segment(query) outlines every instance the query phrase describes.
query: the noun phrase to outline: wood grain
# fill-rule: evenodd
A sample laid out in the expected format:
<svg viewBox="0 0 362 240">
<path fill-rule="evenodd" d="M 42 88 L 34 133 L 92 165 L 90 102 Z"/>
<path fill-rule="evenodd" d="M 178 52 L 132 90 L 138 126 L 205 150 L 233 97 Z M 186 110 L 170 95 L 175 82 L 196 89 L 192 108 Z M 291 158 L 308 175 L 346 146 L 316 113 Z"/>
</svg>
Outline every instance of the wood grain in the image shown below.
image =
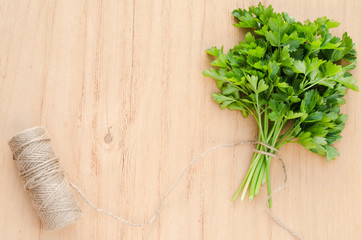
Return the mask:
<svg viewBox="0 0 362 240">
<path fill-rule="evenodd" d="M 36 125 L 44 125 L 53 137 L 53 145 L 67 173 L 68 179 L 78 185 L 95 204 L 133 221 L 143 222 L 151 216 L 159 200 L 189 160 L 216 144 L 256 138 L 256 128 L 252 119 L 243 119 L 240 113 L 220 110 L 209 95 L 217 89 L 214 82 L 201 76 L 201 71 L 209 67 L 210 59 L 203 51 L 211 46 L 233 47 L 245 34 L 233 26 L 232 9 L 249 7 L 258 1 L 196 1 L 192 0 L 174 1 L 169 0 L 77 1 L 0 1 L 0 181 L 0 239 L 12 240 L 19 239 L 51 240 L 70 239 L 202 239 L 206 240 L 227 239 L 290 239 L 289 235 L 272 221 L 265 212 L 266 187 L 261 188 L 262 194 L 253 202 L 230 202 L 231 198 L 247 169 L 252 155 L 252 146 L 241 146 L 234 149 L 215 152 L 193 167 L 165 204 L 159 219 L 151 226 L 141 229 L 125 226 L 92 210 L 80 200 L 84 215 L 76 224 L 56 232 L 44 232 L 24 190 L 6 142 L 20 130 Z M 341 154 L 337 160 L 330 163 L 295 144 L 284 146 L 281 153 L 287 161 L 289 180 L 285 189 L 274 197 L 273 213 L 305 239 L 361 239 L 362 235 L 362 177 L 362 155 L 359 148 L 362 143 L 362 94 L 350 91 L 342 111 L 350 116 L 341 141 L 336 144 Z M 314 19 L 320 16 L 327 16 L 342 23 L 333 33 L 340 35 L 346 30 L 352 37 L 360 55 L 362 47 L 362 2 L 358 0 L 297 0 L 269 0 L 262 3 L 272 5 L 277 11 L 286 11 L 299 20 Z M 274 160 L 271 171 L 273 188 L 281 183 L 283 178 L 280 164 Z M 360 63 L 354 71 L 355 78 L 361 81 L 362 69 Z"/>
</svg>

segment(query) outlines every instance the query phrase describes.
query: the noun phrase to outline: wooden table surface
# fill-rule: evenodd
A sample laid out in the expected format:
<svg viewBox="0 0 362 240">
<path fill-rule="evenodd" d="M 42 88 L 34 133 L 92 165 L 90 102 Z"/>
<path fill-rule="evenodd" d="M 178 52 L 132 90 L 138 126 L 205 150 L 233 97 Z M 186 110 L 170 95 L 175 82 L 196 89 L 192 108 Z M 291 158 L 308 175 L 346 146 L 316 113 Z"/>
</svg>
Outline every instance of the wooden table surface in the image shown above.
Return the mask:
<svg viewBox="0 0 362 240">
<path fill-rule="evenodd" d="M 145 222 L 152 214 L 160 198 L 175 180 L 182 169 L 195 156 L 218 144 L 254 139 L 257 133 L 255 124 L 251 118 L 243 119 L 240 113 L 220 109 L 209 97 L 216 89 L 215 82 L 202 76 L 202 70 L 209 67 L 210 59 L 203 51 L 209 47 L 223 45 L 227 50 L 245 36 L 233 23 L 232 9 L 248 7 L 258 1 L 235 0 L 225 1 L 166 0 L 78 1 L 2 1 L 0 7 L 0 174 L 0 239 L 8 240 L 23 239 L 37 240 L 84 239 L 211 240 L 262 239 L 291 239 L 290 235 L 273 222 L 265 212 L 266 186 L 262 187 L 260 196 L 253 202 L 230 201 L 249 165 L 253 146 L 241 146 L 214 152 L 193 166 L 166 202 L 160 216 L 153 225 L 143 228 L 129 227 L 94 211 L 79 199 L 84 215 L 77 223 L 55 232 L 44 231 L 19 178 L 7 141 L 18 132 L 29 127 L 41 125 L 48 129 L 52 137 L 53 145 L 69 180 L 78 185 L 94 204 L 132 221 Z M 331 163 L 296 144 L 285 145 L 281 152 L 286 164 L 289 177 L 287 187 L 274 197 L 273 213 L 305 239 L 344 239 L 355 240 L 362 239 L 362 156 L 360 148 L 362 141 L 362 93 L 349 91 L 342 111 L 350 116 L 341 141 L 336 144 L 342 156 Z M 333 33 L 341 36 L 346 30 L 355 42 L 358 53 L 362 52 L 362 0 L 268 0 L 261 3 L 270 4 L 278 11 L 286 11 L 300 21 L 326 16 L 342 23 Z M 273 189 L 284 180 L 279 162 L 273 160 L 271 173 Z M 361 89 L 362 67 L 359 63 L 353 73 Z"/>
</svg>

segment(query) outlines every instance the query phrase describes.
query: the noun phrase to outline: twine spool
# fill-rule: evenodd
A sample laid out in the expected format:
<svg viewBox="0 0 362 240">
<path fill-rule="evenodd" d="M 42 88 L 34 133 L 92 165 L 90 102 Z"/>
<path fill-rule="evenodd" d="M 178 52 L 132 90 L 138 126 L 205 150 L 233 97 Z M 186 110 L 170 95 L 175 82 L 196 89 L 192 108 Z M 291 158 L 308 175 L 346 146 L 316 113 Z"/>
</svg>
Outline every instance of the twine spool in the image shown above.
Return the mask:
<svg viewBox="0 0 362 240">
<path fill-rule="evenodd" d="M 50 138 L 47 131 L 41 127 L 34 127 L 21 132 L 12 138 L 8 143 L 13 153 L 13 157 L 19 170 L 24 183 L 24 187 L 29 193 L 35 208 L 40 218 L 43 225 L 46 230 L 57 230 L 73 223 L 79 219 L 82 213 L 75 196 L 64 174 L 57 157 L 56 157 L 50 142 Z"/>
</svg>

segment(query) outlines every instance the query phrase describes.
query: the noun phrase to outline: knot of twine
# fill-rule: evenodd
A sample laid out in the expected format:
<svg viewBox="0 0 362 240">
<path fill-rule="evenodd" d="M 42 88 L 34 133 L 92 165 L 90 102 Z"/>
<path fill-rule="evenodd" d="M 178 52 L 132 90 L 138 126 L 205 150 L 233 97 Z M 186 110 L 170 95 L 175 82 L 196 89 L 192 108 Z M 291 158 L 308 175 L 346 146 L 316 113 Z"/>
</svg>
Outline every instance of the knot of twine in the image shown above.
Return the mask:
<svg viewBox="0 0 362 240">
<path fill-rule="evenodd" d="M 157 218 L 165 201 L 178 185 L 187 171 L 196 163 L 207 155 L 219 149 L 233 148 L 239 145 L 248 144 L 258 144 L 263 146 L 278 153 L 278 149 L 259 141 L 242 141 L 232 144 L 223 144 L 215 146 L 202 153 L 187 164 L 175 182 L 162 197 L 158 204 L 154 213 L 148 221 L 143 223 L 136 223 L 129 221 L 103 209 L 96 207 L 76 185 L 67 181 L 64 175 L 58 159 L 55 155 L 50 143 L 50 139 L 46 130 L 40 126 L 25 130 L 9 140 L 9 145 L 13 153 L 13 158 L 17 163 L 21 177 L 24 181 L 25 189 L 29 191 L 34 206 L 37 210 L 40 218 L 46 230 L 55 230 L 71 224 L 76 221 L 81 217 L 81 210 L 70 186 L 74 188 L 85 202 L 94 210 L 111 217 L 124 224 L 135 227 L 144 227 L 153 223 Z M 276 154 L 255 149 L 254 152 L 274 157 L 279 159 L 282 165 L 284 174 L 284 182 L 275 190 L 269 195 L 266 201 L 266 211 L 273 221 L 297 239 L 302 239 L 296 233 L 274 216 L 270 211 L 268 205 L 269 199 L 275 194 L 284 188 L 287 182 L 287 173 L 285 164 L 281 157 Z"/>
</svg>

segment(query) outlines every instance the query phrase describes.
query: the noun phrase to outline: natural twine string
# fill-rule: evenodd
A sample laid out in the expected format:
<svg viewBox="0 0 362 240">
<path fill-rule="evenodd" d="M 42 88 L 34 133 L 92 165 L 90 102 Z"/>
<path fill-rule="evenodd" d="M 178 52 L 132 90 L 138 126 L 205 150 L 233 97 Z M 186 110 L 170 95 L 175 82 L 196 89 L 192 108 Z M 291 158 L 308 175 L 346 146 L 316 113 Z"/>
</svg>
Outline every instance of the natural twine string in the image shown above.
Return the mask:
<svg viewBox="0 0 362 240">
<path fill-rule="evenodd" d="M 82 198 L 92 209 L 111 217 L 127 225 L 135 227 L 144 227 L 153 223 L 157 218 L 166 199 L 174 190 L 179 184 L 185 174 L 194 164 L 207 155 L 219 149 L 232 148 L 239 145 L 246 144 L 258 144 L 263 146 L 278 153 L 278 149 L 259 141 L 242 141 L 232 144 L 223 144 L 215 146 L 204 152 L 189 162 L 185 167 L 175 182 L 161 198 L 154 213 L 148 221 L 144 223 L 136 223 L 129 221 L 103 209 L 96 207 L 77 186 L 71 183 L 66 180 L 58 160 L 55 156 L 54 152 L 50 144 L 50 139 L 46 130 L 41 127 L 36 127 L 21 132 L 10 140 L 9 144 L 13 152 L 13 157 L 17 162 L 18 167 L 25 184 L 25 189 L 29 191 L 32 199 L 34 207 L 38 210 L 39 215 L 46 229 L 51 230 L 58 229 L 74 222 L 81 217 L 81 211 L 70 187 L 71 186 L 77 191 Z M 271 213 L 268 207 L 268 202 L 271 197 L 285 187 L 287 180 L 287 173 L 285 164 L 281 157 L 276 154 L 255 149 L 254 152 L 274 157 L 279 159 L 283 167 L 284 177 L 284 183 L 270 194 L 266 202 L 266 211 L 273 221 L 297 239 L 303 239 L 283 223 Z"/>
<path fill-rule="evenodd" d="M 81 217 L 81 210 L 77 202 L 76 198 L 65 177 L 59 161 L 55 156 L 54 152 L 50 143 L 50 139 L 46 130 L 40 127 L 36 127 L 24 131 L 15 136 L 9 141 L 9 145 L 13 153 L 13 159 L 16 160 L 17 166 L 20 172 L 20 175 L 24 182 L 24 187 L 30 194 L 34 206 L 46 230 L 56 230 L 73 223 Z"/>
</svg>

